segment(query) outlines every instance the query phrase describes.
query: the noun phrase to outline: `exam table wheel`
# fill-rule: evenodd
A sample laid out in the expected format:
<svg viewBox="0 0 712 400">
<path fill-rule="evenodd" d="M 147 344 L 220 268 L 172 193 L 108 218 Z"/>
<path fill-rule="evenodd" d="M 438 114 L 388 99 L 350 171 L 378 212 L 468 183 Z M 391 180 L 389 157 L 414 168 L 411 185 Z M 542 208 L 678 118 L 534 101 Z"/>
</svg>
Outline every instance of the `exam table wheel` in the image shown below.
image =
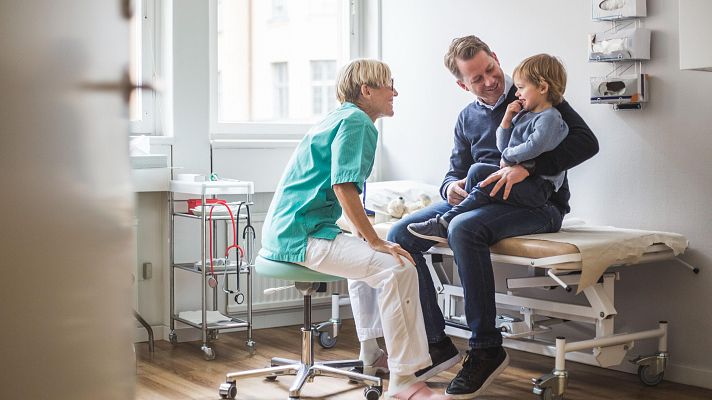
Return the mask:
<svg viewBox="0 0 712 400">
<path fill-rule="evenodd" d="M 322 348 L 329 349 L 334 348 L 337 342 L 337 337 L 332 337 L 329 331 L 324 331 L 320 332 L 318 337 L 318 341 Z"/>
<path fill-rule="evenodd" d="M 545 387 L 539 396 L 539 400 L 563 400 L 564 398 L 563 394 L 561 395 L 557 395 L 553 393 L 553 388 L 549 387 L 546 388 Z"/>
<path fill-rule="evenodd" d="M 367 400 L 378 400 L 381 396 L 382 392 L 382 388 L 378 386 L 369 386 L 364 389 L 364 395 L 366 399 Z"/>
<path fill-rule="evenodd" d="M 653 374 L 653 368 L 649 365 L 640 365 L 638 368 L 638 377 L 642 383 L 648 386 L 657 386 L 663 379 L 664 371 L 657 374 Z"/>
<path fill-rule="evenodd" d="M 223 399 L 235 399 L 237 394 L 237 391 L 236 384 L 233 380 L 232 382 L 226 382 L 220 385 L 219 390 L 219 394 L 222 400 Z"/>
<path fill-rule="evenodd" d="M 214 360 L 216 356 L 215 352 L 212 348 L 205 346 L 204 346 L 200 349 L 203 351 L 205 360 L 208 361 Z"/>
<path fill-rule="evenodd" d="M 169 342 L 172 344 L 178 344 L 177 335 L 175 331 L 171 331 L 169 334 Z"/>
</svg>

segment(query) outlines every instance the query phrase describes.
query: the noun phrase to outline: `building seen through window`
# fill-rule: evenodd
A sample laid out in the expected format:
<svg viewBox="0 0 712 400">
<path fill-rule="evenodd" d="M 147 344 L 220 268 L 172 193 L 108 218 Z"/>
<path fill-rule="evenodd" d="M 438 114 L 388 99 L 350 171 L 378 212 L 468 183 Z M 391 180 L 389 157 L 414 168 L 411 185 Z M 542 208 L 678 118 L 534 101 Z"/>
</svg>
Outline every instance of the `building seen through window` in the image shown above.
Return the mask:
<svg viewBox="0 0 712 400">
<path fill-rule="evenodd" d="M 336 67 L 336 62 L 332 60 L 311 61 L 312 97 L 313 113 L 316 115 L 323 115 L 334 109 L 336 104 L 335 91 Z"/>
<path fill-rule="evenodd" d="M 347 18 L 342 17 L 347 3 L 343 0 L 277 0 L 269 1 L 247 0 L 217 0 L 217 58 L 217 75 L 215 81 L 217 97 L 217 123 L 267 122 L 313 123 L 337 106 L 334 83 L 338 66 L 346 62 L 348 55 Z"/>
<path fill-rule="evenodd" d="M 289 88 L 288 65 L 286 62 L 280 62 L 276 63 L 272 63 L 273 101 L 273 117 L 282 119 L 288 118 L 289 112 Z"/>
</svg>

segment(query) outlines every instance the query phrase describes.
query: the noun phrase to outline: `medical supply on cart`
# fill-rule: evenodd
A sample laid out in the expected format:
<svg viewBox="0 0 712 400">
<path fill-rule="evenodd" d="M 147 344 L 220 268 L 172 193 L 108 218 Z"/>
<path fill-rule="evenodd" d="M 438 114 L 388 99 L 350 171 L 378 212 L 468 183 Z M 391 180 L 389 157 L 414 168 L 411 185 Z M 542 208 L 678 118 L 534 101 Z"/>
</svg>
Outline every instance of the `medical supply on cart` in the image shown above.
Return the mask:
<svg viewBox="0 0 712 400">
<path fill-rule="evenodd" d="M 186 200 L 188 212 L 195 215 L 199 215 L 203 212 L 203 208 L 202 204 L 201 199 L 188 199 Z M 209 205 L 216 204 L 220 202 L 224 202 L 226 200 L 215 198 L 217 199 L 206 199 L 207 206 L 209 212 Z M 195 213 L 194 210 L 198 211 L 200 213 L 198 214 Z M 223 210 L 224 213 L 227 214 L 227 212 Z"/>
<path fill-rule="evenodd" d="M 231 318 L 224 315 L 218 311 L 206 311 L 206 322 L 212 324 L 214 323 L 227 322 L 231 321 Z M 196 324 L 200 324 L 202 321 L 202 312 L 199 310 L 195 311 L 183 311 L 179 313 L 179 317 L 186 320 L 190 321 Z"/>
</svg>

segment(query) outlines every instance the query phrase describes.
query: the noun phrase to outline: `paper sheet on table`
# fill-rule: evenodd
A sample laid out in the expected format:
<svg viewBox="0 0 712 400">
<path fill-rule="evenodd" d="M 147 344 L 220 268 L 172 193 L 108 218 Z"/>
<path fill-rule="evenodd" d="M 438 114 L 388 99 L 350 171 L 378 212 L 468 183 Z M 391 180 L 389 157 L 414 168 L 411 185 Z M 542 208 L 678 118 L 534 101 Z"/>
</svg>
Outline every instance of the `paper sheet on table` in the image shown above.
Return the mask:
<svg viewBox="0 0 712 400">
<path fill-rule="evenodd" d="M 683 235 L 667 232 L 626 229 L 607 226 L 584 226 L 569 226 L 556 233 L 539 234 L 522 236 L 522 238 L 562 242 L 572 244 L 579 249 L 582 259 L 582 270 L 578 292 L 595 283 L 610 265 L 628 263 L 635 263 L 644 253 L 649 246 L 660 243 L 666 245 L 673 250 L 675 255 L 683 253 L 688 246 L 688 241 Z"/>
</svg>

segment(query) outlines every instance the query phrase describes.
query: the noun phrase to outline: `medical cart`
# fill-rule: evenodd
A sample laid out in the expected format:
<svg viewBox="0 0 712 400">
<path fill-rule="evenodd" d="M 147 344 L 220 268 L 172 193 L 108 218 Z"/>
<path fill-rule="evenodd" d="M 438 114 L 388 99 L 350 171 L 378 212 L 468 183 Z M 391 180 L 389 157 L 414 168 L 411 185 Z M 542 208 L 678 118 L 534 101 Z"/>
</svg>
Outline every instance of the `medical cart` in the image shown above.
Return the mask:
<svg viewBox="0 0 712 400">
<path fill-rule="evenodd" d="M 213 360 L 216 355 L 210 343 L 216 339 L 220 330 L 227 329 L 244 328 L 247 332 L 246 346 L 251 355 L 255 350 L 255 343 L 252 339 L 252 282 L 254 239 L 254 232 L 250 224 L 250 208 L 254 191 L 254 182 L 231 180 L 203 181 L 192 181 L 172 180 L 170 183 L 169 196 L 170 223 L 169 227 L 170 289 L 170 328 L 169 341 L 174 344 L 178 342 L 175 327 L 177 321 L 198 329 L 202 331 L 202 349 L 205 360 Z M 231 228 L 231 218 L 223 205 L 212 206 L 209 202 L 219 196 L 237 196 L 245 201 L 227 203 L 234 211 L 235 223 L 243 222 L 244 230 L 237 230 L 236 243 L 242 236 L 243 257 L 235 257 L 237 262 L 230 262 L 226 258 L 223 263 L 214 262 L 211 269 L 211 253 L 207 240 L 210 233 L 213 241 L 212 253 L 216 258 L 223 254 L 217 254 L 217 225 L 223 221 L 225 225 L 225 242 L 228 247 L 228 232 Z M 180 316 L 175 309 L 175 277 L 176 269 L 199 275 L 201 279 L 201 318 L 199 323 Z M 191 219 L 200 222 L 200 262 L 177 263 L 175 259 L 175 218 Z M 228 296 L 234 294 L 236 303 L 246 302 L 246 320 L 228 314 Z M 222 289 L 224 296 L 224 309 L 222 314 L 229 319 L 210 323 L 208 319 L 209 311 L 218 311 L 218 293 Z M 189 208 L 185 211 L 175 211 L 185 207 L 187 199 L 176 200 L 176 195 L 199 198 L 201 207 Z M 236 291 L 229 287 L 228 276 L 236 275 Z M 208 311 L 207 289 L 212 288 L 212 308 Z M 245 275 L 246 289 L 244 293 L 240 290 L 240 275 Z M 214 222 L 211 233 L 210 218 Z M 209 216 L 213 207 L 213 215 Z"/>
</svg>

